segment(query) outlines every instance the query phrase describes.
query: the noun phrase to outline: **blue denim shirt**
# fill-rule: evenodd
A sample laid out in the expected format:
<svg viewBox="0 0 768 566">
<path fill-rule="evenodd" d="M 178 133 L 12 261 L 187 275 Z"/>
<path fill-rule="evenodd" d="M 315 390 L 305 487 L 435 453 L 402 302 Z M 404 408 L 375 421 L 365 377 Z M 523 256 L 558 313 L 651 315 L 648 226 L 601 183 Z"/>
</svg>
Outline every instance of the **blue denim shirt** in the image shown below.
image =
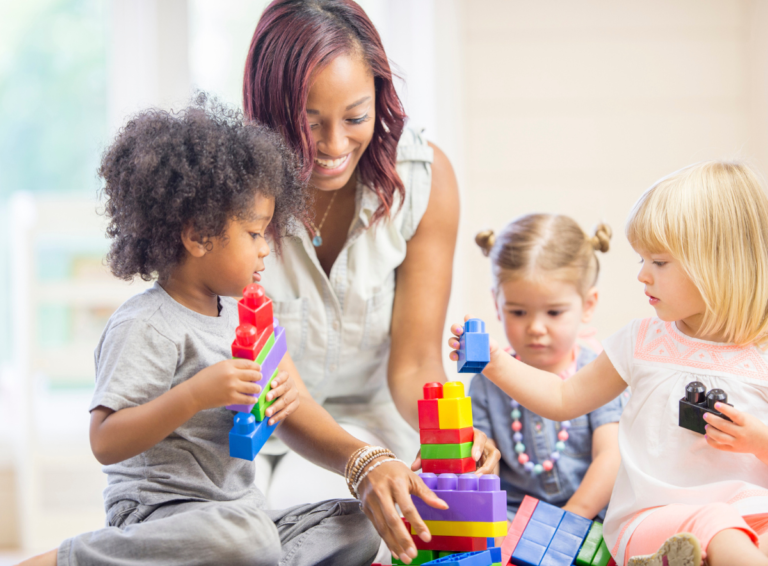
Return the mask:
<svg viewBox="0 0 768 566">
<path fill-rule="evenodd" d="M 565 443 L 565 449 L 551 471 L 535 476 L 525 470 L 517 459 L 513 438 L 510 397 L 483 375 L 479 373 L 473 377 L 469 390 L 472 401 L 474 426 L 485 433 L 495 441 L 501 453 L 500 470 L 501 488 L 507 492 L 508 518 L 513 518 L 524 496 L 528 495 L 562 508 L 576 491 L 592 461 L 592 435 L 594 430 L 605 424 L 617 422 L 628 399 L 627 391 L 601 408 L 572 420 L 568 439 Z M 520 406 L 523 440 L 528 455 L 534 463 L 542 463 L 554 450 L 560 428 L 558 422 L 548 420 Z M 577 370 L 596 358 L 596 353 L 581 346 L 577 362 Z M 598 516 L 602 519 L 605 513 L 604 508 Z"/>
</svg>

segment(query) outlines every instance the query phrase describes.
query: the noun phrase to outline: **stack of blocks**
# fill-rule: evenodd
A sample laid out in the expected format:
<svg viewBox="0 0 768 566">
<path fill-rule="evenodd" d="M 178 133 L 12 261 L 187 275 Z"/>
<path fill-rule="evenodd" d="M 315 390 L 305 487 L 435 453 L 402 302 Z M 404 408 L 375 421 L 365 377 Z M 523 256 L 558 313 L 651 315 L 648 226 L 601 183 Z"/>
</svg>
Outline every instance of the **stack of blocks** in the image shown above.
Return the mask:
<svg viewBox="0 0 768 566">
<path fill-rule="evenodd" d="M 418 401 L 418 408 L 421 448 L 422 470 L 426 473 L 464 473 L 474 471 L 476 467 L 471 455 L 471 451 L 474 433 L 470 398 L 464 394 L 464 385 L 460 382 L 449 382 L 444 385 L 439 383 L 428 383 L 423 387 L 424 398 Z"/>
<path fill-rule="evenodd" d="M 265 410 L 273 403 L 266 401 L 266 396 L 270 389 L 272 381 L 278 374 L 278 367 L 287 350 L 284 328 L 278 326 L 278 322 L 273 316 L 272 300 L 267 297 L 261 286 L 253 284 L 246 287 L 243 292 L 243 297 L 238 303 L 239 324 L 232 347 L 232 357 L 246 359 L 260 363 L 262 378 L 257 384 L 261 386 L 261 391 L 254 396 L 254 403 L 246 405 L 228 405 L 228 409 L 236 411 L 233 427 L 229 434 L 230 456 L 252 461 L 277 426 L 277 424 L 270 426 L 265 418 Z"/>
<path fill-rule="evenodd" d="M 526 496 L 520 506 L 507 536 L 502 545 L 502 563 L 520 566 L 569 566 L 573 564 L 580 566 L 615 566 L 602 535 L 602 523 L 594 522 L 531 497 Z"/>
</svg>

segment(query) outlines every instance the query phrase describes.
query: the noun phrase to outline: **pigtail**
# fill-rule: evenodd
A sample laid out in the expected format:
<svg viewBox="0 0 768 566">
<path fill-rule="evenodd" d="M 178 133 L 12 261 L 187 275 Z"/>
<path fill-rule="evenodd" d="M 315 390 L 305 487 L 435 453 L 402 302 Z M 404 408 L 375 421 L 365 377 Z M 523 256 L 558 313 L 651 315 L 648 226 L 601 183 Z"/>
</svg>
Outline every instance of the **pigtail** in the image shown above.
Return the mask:
<svg viewBox="0 0 768 566">
<path fill-rule="evenodd" d="M 610 244 L 610 240 L 612 236 L 612 231 L 609 225 L 605 223 L 599 223 L 595 228 L 593 236 L 589 240 L 595 252 L 598 251 L 605 253 L 609 250 Z"/>
<path fill-rule="evenodd" d="M 496 239 L 495 235 L 493 230 L 485 230 L 480 232 L 476 235 L 475 240 L 476 244 L 480 247 L 484 256 L 488 257 L 495 243 Z"/>
</svg>

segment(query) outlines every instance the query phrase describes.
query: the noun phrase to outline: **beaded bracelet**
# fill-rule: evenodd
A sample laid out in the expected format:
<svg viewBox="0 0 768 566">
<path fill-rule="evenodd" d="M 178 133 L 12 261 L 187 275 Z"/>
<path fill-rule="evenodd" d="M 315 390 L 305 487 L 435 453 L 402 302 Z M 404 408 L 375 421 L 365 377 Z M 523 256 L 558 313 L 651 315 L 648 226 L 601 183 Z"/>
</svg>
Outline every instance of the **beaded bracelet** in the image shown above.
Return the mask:
<svg viewBox="0 0 768 566">
<path fill-rule="evenodd" d="M 354 482 L 357 481 L 360 475 L 365 469 L 368 463 L 377 458 L 383 456 L 396 457 L 393 453 L 386 448 L 370 446 L 366 446 L 359 449 L 352 455 L 348 461 L 345 472 L 345 477 L 350 493 L 356 497 L 353 487 Z"/>
<path fill-rule="evenodd" d="M 362 474 L 369 463 L 378 458 L 384 456 L 395 458 L 397 456 L 387 449 L 382 448 L 378 448 L 373 450 L 360 459 L 360 461 L 357 467 L 353 469 L 350 475 L 350 483 L 354 484 L 358 480 L 360 475 Z"/>
<path fill-rule="evenodd" d="M 384 463 L 391 462 L 399 462 L 401 463 L 410 469 L 410 468 L 406 463 L 399 459 L 395 458 L 388 458 L 375 463 L 369 467 L 361 477 L 357 481 L 354 485 L 354 493 L 355 497 L 359 499 L 358 488 L 359 486 L 369 473 Z"/>
</svg>

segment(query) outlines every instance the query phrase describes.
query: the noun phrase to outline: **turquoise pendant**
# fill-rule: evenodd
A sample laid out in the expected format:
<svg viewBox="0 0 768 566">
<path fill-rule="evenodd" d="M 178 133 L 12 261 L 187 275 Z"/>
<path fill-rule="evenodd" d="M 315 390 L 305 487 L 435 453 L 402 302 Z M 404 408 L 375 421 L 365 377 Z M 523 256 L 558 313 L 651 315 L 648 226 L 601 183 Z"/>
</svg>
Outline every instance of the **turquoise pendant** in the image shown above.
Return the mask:
<svg viewBox="0 0 768 566">
<path fill-rule="evenodd" d="M 320 235 L 318 234 L 313 237 L 312 242 L 315 247 L 318 247 L 322 245 L 322 239 Z"/>
</svg>

